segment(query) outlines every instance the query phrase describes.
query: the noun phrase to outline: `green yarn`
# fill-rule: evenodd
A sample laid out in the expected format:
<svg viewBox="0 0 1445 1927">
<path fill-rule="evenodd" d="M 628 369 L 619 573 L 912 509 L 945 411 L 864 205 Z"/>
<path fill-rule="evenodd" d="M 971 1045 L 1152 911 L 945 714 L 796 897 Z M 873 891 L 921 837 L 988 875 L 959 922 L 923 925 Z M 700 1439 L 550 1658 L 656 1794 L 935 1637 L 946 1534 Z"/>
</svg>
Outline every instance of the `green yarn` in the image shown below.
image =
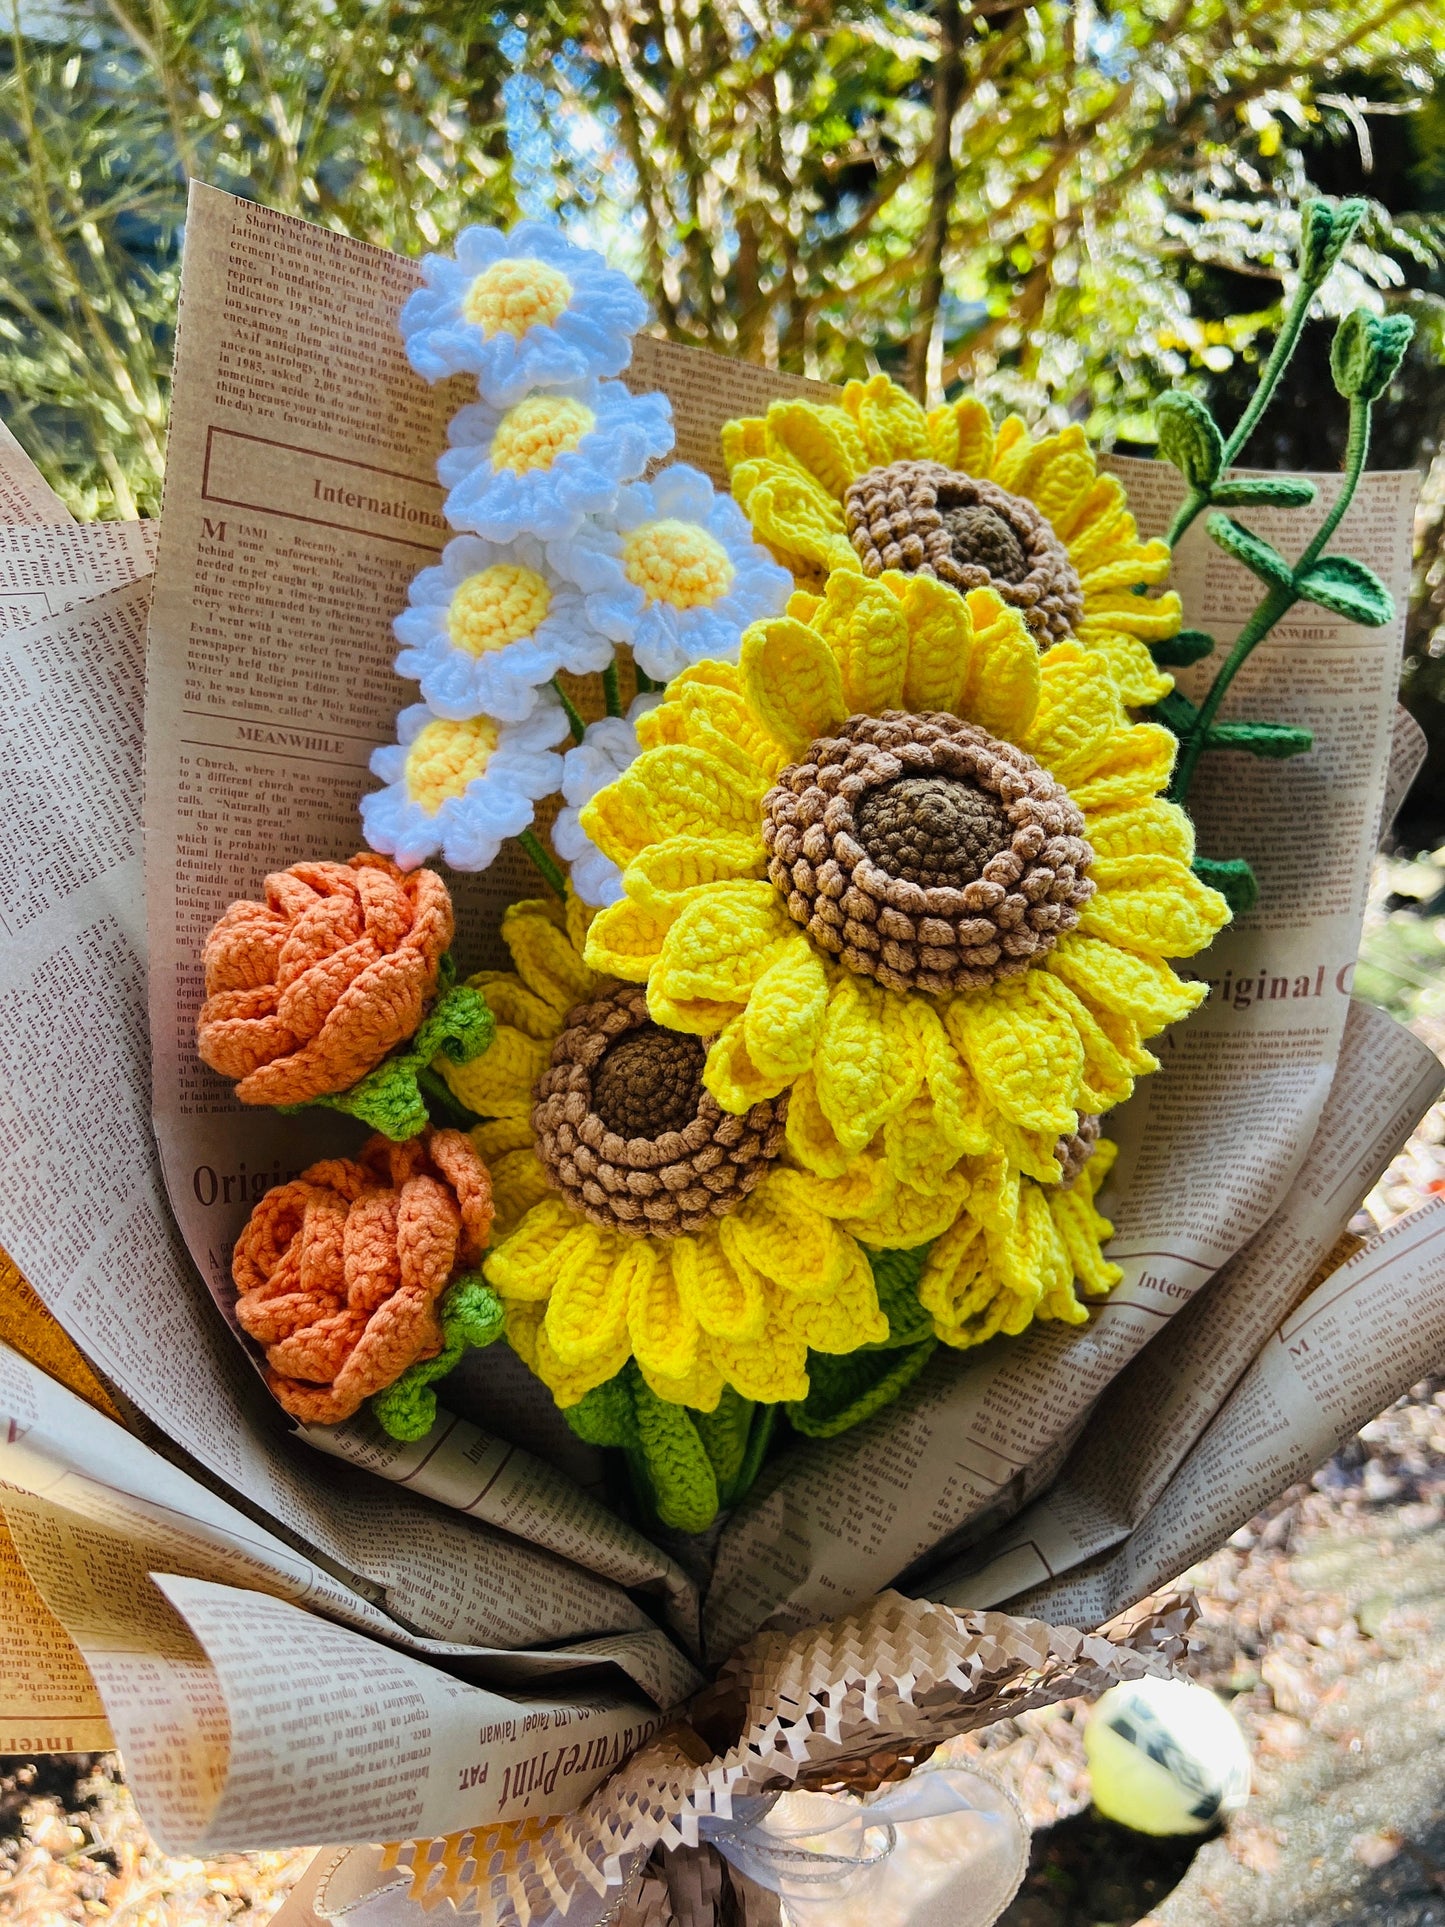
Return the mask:
<svg viewBox="0 0 1445 1927">
<path fill-rule="evenodd" d="M 345 1090 L 313 1099 L 312 1104 L 350 1114 L 394 1141 L 401 1142 L 419 1135 L 432 1122 L 421 1087 L 432 1061 L 440 1054 L 457 1064 L 467 1064 L 490 1046 L 496 1022 L 483 996 L 471 986 L 455 984 L 455 967 L 449 954 L 442 958 L 439 974 L 440 997 L 408 1043 L 388 1056 L 372 1071 Z M 289 1114 L 311 1106 L 292 1105 L 277 1107 Z"/>
<path fill-rule="evenodd" d="M 659 1399 L 633 1367 L 632 1391 L 638 1443 L 637 1454 L 645 1473 L 648 1495 L 660 1523 L 675 1530 L 694 1533 L 704 1531 L 716 1518 L 719 1502 L 717 1479 L 693 1415 L 688 1409 Z"/>
<path fill-rule="evenodd" d="M 1234 916 L 1246 914 L 1256 906 L 1259 896 L 1258 882 L 1249 863 L 1242 858 L 1224 860 L 1196 857 L 1191 866 L 1194 873 L 1204 883 L 1224 896 Z"/>
<path fill-rule="evenodd" d="M 443 1350 L 435 1357 L 412 1365 L 389 1387 L 374 1395 L 369 1402 L 372 1413 L 390 1437 L 409 1442 L 426 1436 L 436 1421 L 437 1401 L 432 1385 L 453 1370 L 466 1350 L 488 1346 L 502 1334 L 505 1312 L 481 1273 L 464 1274 L 449 1287 L 438 1308 L 444 1336 Z"/>
<path fill-rule="evenodd" d="M 616 1376 L 589 1391 L 574 1405 L 562 1409 L 562 1415 L 573 1432 L 585 1442 L 601 1447 L 635 1448 L 638 1443 L 636 1423 L 627 1371 L 626 1366 Z"/>
<path fill-rule="evenodd" d="M 744 1398 L 731 1387 L 725 1385 L 717 1407 L 711 1412 L 695 1411 L 692 1415 L 693 1423 L 713 1471 L 719 1490 L 730 1489 L 737 1479 L 746 1457 L 755 1403 Z"/>
<path fill-rule="evenodd" d="M 843 1356 L 809 1353 L 809 1392 L 806 1400 L 789 1403 L 785 1409 L 791 1426 L 806 1437 L 829 1438 L 853 1428 L 891 1403 L 918 1376 L 938 1345 L 932 1335 L 920 1342 L 886 1350 L 863 1349 Z"/>
<path fill-rule="evenodd" d="M 925 1245 L 907 1250 L 867 1251 L 880 1306 L 889 1323 L 889 1337 L 864 1349 L 872 1351 L 897 1348 L 933 1339 L 932 1317 L 917 1300 L 917 1288 L 929 1247 Z M 814 1360 L 822 1355 L 810 1353 L 809 1373 L 811 1378 Z"/>
</svg>

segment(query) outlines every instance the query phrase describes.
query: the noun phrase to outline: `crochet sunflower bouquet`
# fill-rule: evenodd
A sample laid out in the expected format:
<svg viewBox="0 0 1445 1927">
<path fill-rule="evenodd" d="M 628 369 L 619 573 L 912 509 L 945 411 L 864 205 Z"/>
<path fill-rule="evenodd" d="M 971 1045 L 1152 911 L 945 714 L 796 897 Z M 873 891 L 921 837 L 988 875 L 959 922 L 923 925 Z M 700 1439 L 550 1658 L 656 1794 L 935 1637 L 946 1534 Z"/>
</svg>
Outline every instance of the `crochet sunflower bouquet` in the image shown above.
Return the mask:
<svg viewBox="0 0 1445 1927">
<path fill-rule="evenodd" d="M 1237 669 L 1296 600 L 1377 624 L 1390 618 L 1389 595 L 1363 563 L 1325 552 L 1363 467 L 1371 409 L 1403 355 L 1409 324 L 1359 313 L 1340 326 L 1334 378 L 1351 411 L 1345 488 L 1293 567 L 1231 513 L 1253 501 L 1307 507 L 1314 491 L 1293 478 L 1227 479 L 1361 210 L 1307 208 L 1299 287 L 1251 408 L 1227 439 L 1194 396 L 1164 398 L 1159 441 L 1190 487 L 1168 540 L 1140 540 L 1125 494 L 1076 427 L 1040 437 L 967 395 L 928 411 L 884 375 L 727 424 L 721 442 L 732 493 L 674 462 L 669 402 L 620 382 L 646 308 L 628 279 L 541 226 L 466 231 L 400 315 L 410 361 L 425 378 L 475 377 L 438 467 L 454 538 L 412 585 L 395 668 L 420 686 L 359 805 L 370 854 L 269 879 L 266 904 L 233 908 L 211 941 L 201 1051 L 252 1101 L 339 1104 L 378 1130 L 358 1160 L 322 1163 L 263 1199 L 236 1251 L 240 1322 L 265 1349 L 275 1393 L 296 1415 L 331 1424 L 369 1401 L 383 1427 L 414 1438 L 435 1420 L 435 1385 L 469 1344 L 510 1345 L 584 1439 L 625 1452 L 643 1522 L 697 1533 L 741 1496 L 785 1437 L 841 1434 L 900 1395 L 937 1351 L 1017 1339 L 1036 1319 L 1079 1323 L 1119 1279 L 1098 1197 L 1114 1157 L 1107 1116 L 1158 1063 L 1147 1041 L 1197 1008 L 1208 986 L 1178 973 L 1256 893 L 1248 866 L 1225 851 L 1199 855 L 1185 801 L 1201 756 L 1222 747 L 1273 757 L 1307 752 L 1307 731 L 1219 716 Z M 1166 585 L 1174 542 L 1206 508 L 1209 535 L 1261 579 L 1261 601 L 1197 705 L 1175 690 L 1170 670 L 1213 652 Z M 538 874 L 499 919 L 511 970 L 453 968 L 445 869 L 487 870 L 512 838 Z"/>
</svg>

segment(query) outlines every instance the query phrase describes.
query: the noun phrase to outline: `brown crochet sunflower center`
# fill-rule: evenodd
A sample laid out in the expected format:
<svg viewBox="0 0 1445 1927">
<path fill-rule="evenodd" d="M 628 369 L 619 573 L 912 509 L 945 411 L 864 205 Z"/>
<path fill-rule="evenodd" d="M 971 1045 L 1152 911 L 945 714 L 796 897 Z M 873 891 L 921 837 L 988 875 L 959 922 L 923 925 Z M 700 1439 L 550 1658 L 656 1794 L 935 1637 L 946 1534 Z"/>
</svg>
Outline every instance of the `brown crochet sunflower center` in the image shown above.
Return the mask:
<svg viewBox="0 0 1445 1927">
<path fill-rule="evenodd" d="M 650 1020 L 643 987 L 624 984 L 571 1011 L 553 1048 L 550 1067 L 535 1085 L 531 1121 L 535 1147 L 551 1183 L 579 1213 L 593 1223 L 631 1235 L 669 1238 L 694 1233 L 739 1205 L 782 1149 L 787 1096 L 755 1105 L 741 1117 L 724 1113 L 702 1085 L 706 1046 L 696 1037 L 664 1030 Z"/>
<path fill-rule="evenodd" d="M 1020 612 L 1041 647 L 1068 635 L 1084 614 L 1080 579 L 1047 519 L 1034 504 L 989 482 L 931 461 L 905 460 L 866 472 L 846 489 L 843 508 L 848 535 L 867 575 L 876 576 L 888 569 L 931 575 L 963 591 L 990 586 Z"/>
<path fill-rule="evenodd" d="M 1093 859 L 1081 813 L 1062 787 L 1025 752 L 950 714 L 888 711 L 877 717 L 853 715 L 834 738 L 816 739 L 801 762 L 785 768 L 764 800 L 763 839 L 769 854 L 769 874 L 795 920 L 848 967 L 895 990 L 941 993 L 1014 975 L 1032 967 L 1077 921 L 1095 886 L 1086 873 Z"/>
</svg>

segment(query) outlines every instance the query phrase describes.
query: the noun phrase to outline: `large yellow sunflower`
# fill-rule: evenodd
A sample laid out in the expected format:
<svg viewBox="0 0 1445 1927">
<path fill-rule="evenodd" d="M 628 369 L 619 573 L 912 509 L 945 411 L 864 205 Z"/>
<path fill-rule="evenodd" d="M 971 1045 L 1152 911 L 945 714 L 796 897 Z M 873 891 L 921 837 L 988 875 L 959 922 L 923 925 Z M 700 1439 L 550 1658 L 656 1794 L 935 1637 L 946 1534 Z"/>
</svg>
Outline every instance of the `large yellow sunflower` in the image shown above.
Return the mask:
<svg viewBox="0 0 1445 1927">
<path fill-rule="evenodd" d="M 733 493 L 748 515 L 755 533 L 803 587 L 817 589 L 835 569 L 877 576 L 888 568 L 931 574 L 963 590 L 990 585 L 1021 611 L 1042 645 L 1068 635 L 1107 658 L 1126 704 L 1143 705 L 1162 699 L 1173 684 L 1154 664 L 1145 644 L 1175 635 L 1182 618 L 1177 594 L 1144 597 L 1134 591 L 1166 580 L 1171 555 L 1163 541 L 1141 542 L 1121 483 L 1097 470 L 1094 454 L 1078 426 L 1035 441 L 1017 416 L 994 430 L 985 407 L 972 396 L 928 412 L 884 375 L 847 383 L 838 405 L 794 399 L 773 402 L 766 416 L 731 422 L 722 433 Z"/>
<path fill-rule="evenodd" d="M 871 1246 L 920 1245 L 952 1224 L 973 1181 L 963 1160 L 1003 1153 L 1011 1166 L 1045 1184 L 1063 1176 L 1061 1142 L 1129 1095 L 1137 1074 L 1158 1067 L 1142 1040 L 1197 1007 L 1206 986 L 1178 979 L 1166 960 L 1199 951 L 1228 919 L 1226 902 L 1192 875 L 1192 828 L 1181 810 L 1163 799 L 1175 741 L 1162 727 L 1130 722 L 1106 657 L 1067 640 L 1040 651 L 1019 612 L 989 588 L 962 594 L 928 575 L 833 573 L 822 597 L 795 594 L 788 614 L 748 630 L 738 667 L 704 663 L 683 673 L 637 729 L 644 753 L 582 810 L 583 828 L 623 872 L 624 896 L 591 923 L 585 955 L 593 969 L 646 986 L 648 1008 L 659 1025 L 712 1038 L 702 1081 L 724 1111 L 737 1114 L 788 1091 L 788 1149 L 819 1182 L 811 1197 Z"/>
<path fill-rule="evenodd" d="M 808 1350 L 841 1354 L 890 1337 L 867 1255 L 811 1198 L 809 1175 L 781 1164 L 785 1102 L 759 1099 L 729 1114 L 703 1088 L 705 1048 L 694 1036 L 661 1031 L 649 1018 L 643 993 L 589 970 L 580 953 L 589 913 L 572 898 L 566 905 L 525 901 L 508 909 L 501 928 L 517 969 L 474 976 L 498 1020 L 490 1050 L 464 1067 L 437 1060 L 456 1096 L 486 1120 L 472 1135 L 492 1170 L 497 1216 L 485 1273 L 506 1307 L 508 1339 L 565 1408 L 635 1360 L 654 1393 L 671 1403 L 712 1411 L 726 1382 L 747 1399 L 771 1402 L 806 1398 Z"/>
</svg>

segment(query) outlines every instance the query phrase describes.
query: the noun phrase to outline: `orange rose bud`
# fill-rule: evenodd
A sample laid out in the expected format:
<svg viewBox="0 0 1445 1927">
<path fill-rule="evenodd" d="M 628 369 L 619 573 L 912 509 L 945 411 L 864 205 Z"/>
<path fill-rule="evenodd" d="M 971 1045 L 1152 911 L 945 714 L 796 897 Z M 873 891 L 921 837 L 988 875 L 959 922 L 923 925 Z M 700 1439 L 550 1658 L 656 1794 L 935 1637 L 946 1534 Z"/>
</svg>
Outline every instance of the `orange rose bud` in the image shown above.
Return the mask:
<svg viewBox="0 0 1445 1927">
<path fill-rule="evenodd" d="M 436 991 L 439 964 L 453 937 L 451 897 L 442 878 L 426 868 L 403 872 L 385 857 L 363 852 L 347 862 L 300 863 L 265 878 L 265 902 L 235 902 L 210 932 L 204 951 L 206 999 L 198 1017 L 198 1049 L 203 1062 L 236 1081 L 237 1094 L 245 1104 L 296 1105 L 346 1090 L 417 1030 Z"/>
<path fill-rule="evenodd" d="M 357 1160 L 336 1159 L 320 1162 L 262 1197 L 238 1240 L 233 1261 L 237 1318 L 243 1330 L 265 1349 L 270 1390 L 289 1413 L 306 1423 L 333 1424 L 350 1416 L 373 1394 L 393 1384 L 411 1365 L 439 1354 L 445 1341 L 436 1306 L 454 1279 L 478 1266 L 494 1216 L 490 1174 L 466 1135 L 456 1130 L 431 1130 L 400 1145 L 373 1135 Z"/>
</svg>

